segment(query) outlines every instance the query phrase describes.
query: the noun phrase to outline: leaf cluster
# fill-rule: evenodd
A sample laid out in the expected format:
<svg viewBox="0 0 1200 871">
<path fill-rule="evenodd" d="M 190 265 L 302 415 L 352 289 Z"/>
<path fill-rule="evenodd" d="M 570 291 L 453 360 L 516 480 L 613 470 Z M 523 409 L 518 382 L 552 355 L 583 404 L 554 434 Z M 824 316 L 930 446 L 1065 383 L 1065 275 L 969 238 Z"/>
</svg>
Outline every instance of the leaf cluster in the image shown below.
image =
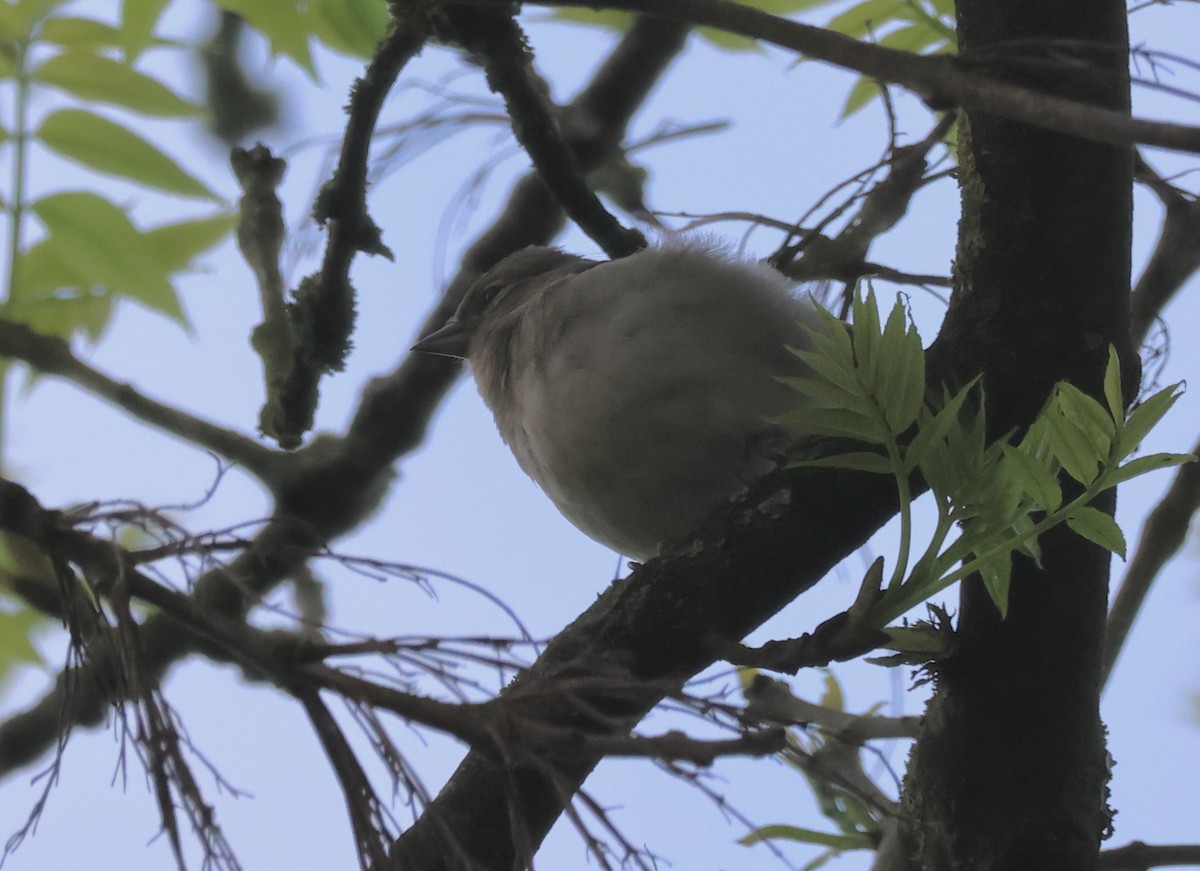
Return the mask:
<svg viewBox="0 0 1200 871">
<path fill-rule="evenodd" d="M 1104 382 L 1103 403 L 1066 382 L 1057 384 L 1033 424 L 1022 436 L 988 441 L 983 391 L 975 380 L 957 392 L 927 390 L 923 345 L 900 300 L 882 323 L 873 291 L 854 300 L 852 330 L 825 311 L 820 326 L 810 329 L 810 347 L 793 351 L 811 370 L 807 376 L 787 380 L 805 399 L 804 405 L 780 419 L 797 433 L 852 439 L 864 449 L 799 462 L 795 465 L 845 468 L 894 476 L 901 503 L 901 540 L 890 580 L 873 600 L 871 623 L 882 626 L 964 577 L 978 572 L 1000 612 L 1006 612 L 1013 552 L 1039 560 L 1038 536 L 1063 523 L 1079 535 L 1124 557 L 1126 539 L 1112 517 L 1090 505 L 1097 495 L 1135 476 L 1195 460 L 1191 454 L 1160 453 L 1129 459 L 1141 442 L 1181 395 L 1180 383 L 1159 391 L 1127 413 L 1122 402 L 1119 362 L 1111 347 Z M 929 486 L 937 511 L 937 525 L 921 554 L 912 561 L 913 535 L 910 481 L 917 475 Z"/>
<path fill-rule="evenodd" d="M 225 203 L 202 179 L 138 131 L 149 123 L 189 123 L 203 116 L 206 109 L 142 68 L 141 60 L 151 51 L 189 53 L 193 47 L 155 35 L 169 0 L 124 0 L 118 24 L 77 13 L 67 0 L 11 0 L 0 3 L 0 86 L 9 89 L 12 114 L 0 120 L 0 142 L 13 168 L 12 184 L 2 203 L 9 221 L 8 250 L 10 266 L 2 315 L 47 334 L 68 338 L 81 334 L 96 341 L 109 324 L 115 302 L 126 298 L 186 325 L 174 278 L 229 234 L 237 221 Z M 280 0 L 273 2 L 222 0 L 216 5 L 238 14 L 263 33 L 274 53 L 288 57 L 316 78 L 311 46 L 315 41 L 347 54 L 369 57 L 387 28 L 387 6 L 375 0 Z M 219 204 L 218 210 L 205 216 L 142 229 L 136 225 L 129 207 L 92 189 L 57 191 L 26 202 L 25 189 L 44 153 L 71 161 L 99 175 L 114 177 L 161 194 Z M 25 245 L 25 224 L 31 214 L 40 226 L 36 241 Z M 48 103 L 53 107 L 35 119 L 31 107 Z"/>
<path fill-rule="evenodd" d="M 225 208 L 204 217 L 141 229 L 134 224 L 129 207 L 88 189 L 57 191 L 27 201 L 25 191 L 30 179 L 44 176 L 42 154 L 66 159 L 100 175 L 113 176 L 163 194 L 219 203 L 221 199 L 197 176 L 110 111 L 144 122 L 186 122 L 199 116 L 203 109 L 139 67 L 138 61 L 149 49 L 184 50 L 184 46 L 154 37 L 155 26 L 166 2 L 125 2 L 121 27 L 64 10 L 68 4 L 51 0 L 21 0 L 0 5 L 0 84 L 12 94 L 11 112 L 0 129 L 0 148 L 6 149 L 13 176 L 3 205 L 8 221 L 9 272 L 2 314 L 44 333 L 67 338 L 82 333 L 95 341 L 109 324 L 115 300 L 128 298 L 184 324 L 184 314 L 171 279 L 229 233 L 235 221 Z M 33 244 L 24 243 L 29 215 L 36 218 L 41 231 Z M 33 105 L 52 105 L 41 117 L 33 117 Z"/>
</svg>

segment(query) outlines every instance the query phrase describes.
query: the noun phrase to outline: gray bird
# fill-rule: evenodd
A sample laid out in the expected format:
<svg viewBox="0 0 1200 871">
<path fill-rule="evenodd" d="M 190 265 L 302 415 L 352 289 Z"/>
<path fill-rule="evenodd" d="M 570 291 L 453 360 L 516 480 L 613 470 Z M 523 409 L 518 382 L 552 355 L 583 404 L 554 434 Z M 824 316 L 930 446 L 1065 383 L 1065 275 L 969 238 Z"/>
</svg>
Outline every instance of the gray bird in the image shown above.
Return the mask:
<svg viewBox="0 0 1200 871">
<path fill-rule="evenodd" d="M 819 323 L 814 304 L 794 295 L 791 281 L 762 264 L 727 259 L 695 244 L 649 248 L 617 261 L 597 262 L 549 248 L 530 247 L 510 255 L 476 281 L 447 325 L 418 342 L 413 349 L 469 360 L 480 393 L 519 464 L 573 524 L 589 536 L 623 554 L 642 560 L 655 556 L 663 543 L 688 535 L 710 512 L 779 464 L 789 438 L 766 418 L 804 404 L 804 397 L 780 382 L 777 377 L 804 374 L 805 368 L 786 347 L 805 348 L 811 343 L 802 326 Z"/>
</svg>

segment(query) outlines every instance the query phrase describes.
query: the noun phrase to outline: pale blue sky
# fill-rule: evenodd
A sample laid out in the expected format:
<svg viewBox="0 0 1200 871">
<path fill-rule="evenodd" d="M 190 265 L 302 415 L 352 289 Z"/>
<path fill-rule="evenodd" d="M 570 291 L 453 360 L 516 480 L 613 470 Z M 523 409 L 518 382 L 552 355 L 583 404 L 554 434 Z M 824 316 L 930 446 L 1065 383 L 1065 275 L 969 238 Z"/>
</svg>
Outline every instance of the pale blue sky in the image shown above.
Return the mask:
<svg viewBox="0 0 1200 871">
<path fill-rule="evenodd" d="M 519 470 L 497 435 L 470 382 L 463 380 L 438 416 L 427 446 L 405 461 L 386 508 L 367 527 L 336 545 L 340 551 L 438 568 L 479 582 L 508 602 L 538 637 L 551 634 L 587 606 L 612 577 L 618 558 L 573 529 Z M 696 39 L 639 116 L 633 136 L 640 139 L 666 119 L 686 123 L 735 118 L 734 130 L 646 151 L 652 207 L 697 212 L 743 209 L 794 219 L 837 181 L 876 161 L 886 140 L 878 104 L 840 124 L 836 116 L 853 77 L 773 52 L 756 55 L 719 53 Z M 260 686 L 247 685 L 230 669 L 191 663 L 173 672 L 165 687 L 196 744 L 231 783 L 255 797 L 236 800 L 208 791 L 246 869 L 356 867 L 342 800 L 297 705 Z M 1198 788 L 1191 772 L 1200 757 L 1200 731 L 1188 702 L 1200 687 L 1200 603 L 1195 544 L 1190 542 L 1151 595 L 1103 705 L 1114 757 L 1113 803 L 1119 810 L 1115 843 L 1194 840 Z M 434 257 L 444 211 L 467 174 L 494 150 L 497 132 L 492 128 L 455 138 L 372 188 L 371 209 L 397 261 L 359 259 L 354 275 L 359 294 L 359 327 L 346 371 L 323 381 L 319 427 L 342 428 L 366 379 L 389 368 L 408 346 L 462 247 L 492 216 L 524 159 L 508 159 L 467 220 L 446 238 L 444 260 Z M 258 318 L 256 289 L 230 243 L 182 287 L 195 335 L 126 305 L 105 342 L 85 354 L 95 365 L 154 394 L 246 432 L 253 432 L 261 399 L 260 367 L 246 340 Z M 119 413 L 65 385 L 47 381 L 10 418 L 8 437 L 12 468 L 46 505 L 126 497 L 156 506 L 194 501 L 211 483 L 215 462 L 200 452 L 124 421 Z M 112 786 L 119 746 L 110 732 L 76 733 L 38 833 L 8 861 L 11 869 L 172 867 L 166 842 L 147 843 L 157 831 L 155 811 L 138 770 Z M 707 799 L 641 761 L 605 763 L 588 785 L 629 837 L 681 869 L 747 871 L 780 866 L 765 850 L 737 846 L 743 827 L 726 821 Z M 325 566 L 336 625 L 378 634 L 509 633 L 509 625 L 479 598 L 439 585 L 437 602 L 404 581 L 381 583 Z M 758 823 L 791 823 L 824 829 L 803 780 L 779 764 L 723 761 L 714 768 L 715 786 Z M 958 196 L 947 180 L 920 196 L 905 224 L 881 241 L 872 259 L 917 272 L 946 273 L 953 246 Z M 272 74 L 290 90 L 297 126 L 267 140 L 277 150 L 312 132 L 335 134 L 356 62 L 321 56 L 326 89 L 318 92 L 284 62 Z M 561 99 L 573 94 L 613 39 L 608 33 L 543 24 L 529 26 L 539 62 Z M 795 636 L 849 604 L 865 560 L 858 554 L 754 637 Z M 854 663 L 837 669 L 854 711 L 899 698 L 906 713 L 919 712 L 923 695 L 903 693 L 910 676 Z M 1135 41 L 1188 56 L 1200 27 L 1200 7 L 1183 4 L 1134 15 Z M 194 530 L 260 517 L 267 505 L 254 486 L 233 472 L 210 503 L 185 519 Z M 1200 320 L 1195 283 L 1167 314 L 1176 327 L 1164 384 L 1200 373 L 1200 349 L 1186 329 Z M 161 139 L 228 198 L 238 194 L 218 147 L 202 148 L 163 125 Z M 394 731 L 433 790 L 462 754 L 456 744 L 434 739 L 427 748 L 402 724 Z M 1195 442 L 1200 398 L 1188 393 L 1145 450 L 1187 450 Z M 1122 494 L 1119 518 L 1132 542 L 1144 513 L 1168 483 L 1165 474 L 1130 485 Z M 311 151 L 298 156 L 289 170 L 286 209 L 292 222 L 304 215 L 321 156 Z M 581 842 L 561 823 L 538 861 L 542 868 L 587 867 Z M 0 831 L 14 831 L 39 792 L 21 775 L 4 784 Z M 1135 94 L 1140 114 L 1195 120 L 1195 107 L 1141 89 Z M 1139 192 L 1135 265 L 1143 262 L 1159 219 L 1155 201 Z M 175 215 L 179 204 L 113 186 L 150 223 Z M 427 50 L 405 76 L 435 80 L 457 64 L 445 50 Z M 37 696 L 48 677 L 32 671 L 0 698 L 2 712 Z M 168 26 L 178 36 L 193 36 L 201 7 L 195 0 L 176 0 Z M 91 184 L 64 166 L 46 164 L 36 190 Z M 913 302 L 926 343 L 936 331 L 940 307 L 918 291 Z M 929 129 L 915 101 L 901 97 L 902 129 L 916 139 Z M 148 67 L 193 93 L 196 81 L 185 69 L 157 69 L 151 56 Z M 1196 165 L 1194 160 L 1151 154 L 1164 173 Z M 580 254 L 597 254 L 595 244 L 573 232 L 562 243 Z M 51 666 L 62 660 L 63 640 L 54 635 L 42 647 Z M 797 693 L 819 695 L 820 674 L 797 678 Z M 751 238 L 751 251 L 766 254 L 776 237 L 762 230 Z M 480 93 L 479 75 L 456 80 L 455 87 Z M 115 5 L 95 0 L 78 6 L 108 15 Z M 864 858 L 851 858 L 834 867 L 864 869 Z M 813 854 L 801 848 L 788 853 L 800 865 Z M 736 242 L 740 226 L 714 228 Z M 889 760 L 901 772 L 904 752 L 894 749 Z M 1176 85 L 1200 90 L 1181 70 Z M 886 532 L 871 547 L 887 555 Z"/>
</svg>

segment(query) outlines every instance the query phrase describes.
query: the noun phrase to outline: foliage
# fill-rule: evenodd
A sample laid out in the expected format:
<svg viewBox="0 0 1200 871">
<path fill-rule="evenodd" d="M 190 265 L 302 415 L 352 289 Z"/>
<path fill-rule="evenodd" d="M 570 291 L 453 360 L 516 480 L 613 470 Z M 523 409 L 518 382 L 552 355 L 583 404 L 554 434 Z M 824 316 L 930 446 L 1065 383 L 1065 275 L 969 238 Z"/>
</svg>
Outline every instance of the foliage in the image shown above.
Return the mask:
<svg viewBox="0 0 1200 871">
<path fill-rule="evenodd" d="M 29 179 L 46 176 L 54 158 L 65 158 L 101 175 L 111 176 L 160 193 L 220 203 L 212 189 L 133 128 L 109 116 L 103 106 L 133 117 L 139 127 L 150 121 L 187 122 L 201 115 L 201 107 L 137 67 L 138 58 L 150 48 L 181 52 L 182 46 L 153 37 L 154 26 L 165 3 L 126 2 L 122 27 L 64 12 L 65 3 L 24 1 L 0 5 L 0 51 L 5 61 L 3 81 L 13 96 L 3 147 L 8 150 L 13 179 L 4 202 L 8 223 L 8 271 L 2 313 L 5 318 L 23 322 L 42 332 L 67 338 L 82 334 L 95 341 L 109 324 L 115 302 L 126 298 L 186 324 L 173 278 L 231 231 L 233 219 L 226 209 L 200 218 L 147 229 L 138 228 L 129 207 L 93 189 L 37 193 L 27 201 Z M 30 215 L 40 224 L 40 237 L 31 244 L 25 242 Z M 31 118 L 33 105 L 51 105 L 39 118 Z M 161 248 L 158 243 L 168 237 L 172 244 Z"/>
<path fill-rule="evenodd" d="M 1089 540 L 1124 557 L 1126 540 L 1112 517 L 1090 506 L 1097 495 L 1138 475 L 1195 460 L 1193 455 L 1162 453 L 1128 459 L 1180 395 L 1180 383 L 1153 394 L 1126 415 L 1122 399 L 1119 362 L 1111 347 L 1104 380 L 1104 405 L 1067 382 L 1057 385 L 1030 429 L 1018 440 L 1006 437 L 988 443 L 983 396 L 975 380 L 954 394 L 929 395 L 926 390 L 925 360 L 920 339 L 900 300 L 881 323 L 873 291 L 854 299 L 852 331 L 823 309 L 821 327 L 809 330 L 813 347 L 793 352 L 811 368 L 811 375 L 787 382 L 814 404 L 783 416 L 783 422 L 799 433 L 855 440 L 868 449 L 797 463 L 803 466 L 838 467 L 894 476 L 900 499 L 901 537 L 891 577 L 871 607 L 870 623 L 882 626 L 964 577 L 979 572 L 999 611 L 1006 613 L 1013 552 L 1039 560 L 1038 536 L 1062 523 Z M 910 479 L 918 473 L 930 487 L 937 512 L 937 524 L 923 553 L 912 562 L 913 531 Z"/>
</svg>

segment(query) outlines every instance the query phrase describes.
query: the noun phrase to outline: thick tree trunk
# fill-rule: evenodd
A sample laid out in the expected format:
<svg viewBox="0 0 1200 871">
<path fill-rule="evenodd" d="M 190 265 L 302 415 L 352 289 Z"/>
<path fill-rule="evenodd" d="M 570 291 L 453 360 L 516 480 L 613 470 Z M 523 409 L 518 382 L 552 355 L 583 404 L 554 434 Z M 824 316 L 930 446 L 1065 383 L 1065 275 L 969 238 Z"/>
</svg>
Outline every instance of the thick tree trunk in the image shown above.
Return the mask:
<svg viewBox="0 0 1200 871">
<path fill-rule="evenodd" d="M 1098 707 L 1109 554 L 1064 529 L 1043 537 L 1043 566 L 1021 559 L 1014 566 L 1009 616 L 1002 621 L 978 581 L 963 585 L 959 653 L 941 666 L 923 737 L 913 752 L 905 788 L 905 838 L 915 866 L 930 871 L 1059 870 L 1098 868 L 1098 844 L 1108 826 L 1106 754 Z M 1057 380 L 1069 380 L 1097 396 L 1109 343 L 1129 362 L 1128 311 L 1132 152 L 967 112 L 960 127 L 962 210 L 955 296 L 932 357 L 962 377 L 983 371 L 990 421 L 996 434 L 1029 422 Z M 959 32 L 964 61 L 998 76 L 1111 108 L 1128 110 L 1127 35 L 1124 4 L 1118 0 L 958 0 Z M 1096 506 L 1112 511 L 1112 499 Z"/>
</svg>

